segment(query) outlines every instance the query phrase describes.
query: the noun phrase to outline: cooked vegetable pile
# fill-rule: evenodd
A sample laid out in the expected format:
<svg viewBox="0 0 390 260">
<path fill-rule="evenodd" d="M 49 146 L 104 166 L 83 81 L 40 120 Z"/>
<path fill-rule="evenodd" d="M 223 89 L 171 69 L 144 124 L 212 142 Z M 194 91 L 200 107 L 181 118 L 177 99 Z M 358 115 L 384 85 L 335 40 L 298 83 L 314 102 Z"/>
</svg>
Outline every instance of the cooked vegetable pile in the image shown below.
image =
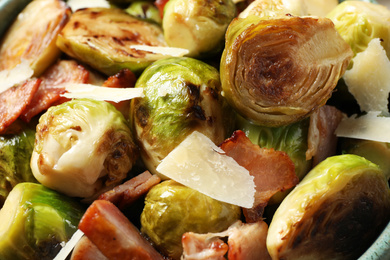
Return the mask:
<svg viewBox="0 0 390 260">
<path fill-rule="evenodd" d="M 35 0 L 29 1 L 6 1 L 0 12 L 6 23 L 0 26 L 0 260 L 29 259 L 154 259 L 191 260 L 214 259 L 357 259 L 372 245 L 390 222 L 390 110 L 390 10 L 374 1 L 300 0 L 130 0 L 92 1 Z"/>
</svg>

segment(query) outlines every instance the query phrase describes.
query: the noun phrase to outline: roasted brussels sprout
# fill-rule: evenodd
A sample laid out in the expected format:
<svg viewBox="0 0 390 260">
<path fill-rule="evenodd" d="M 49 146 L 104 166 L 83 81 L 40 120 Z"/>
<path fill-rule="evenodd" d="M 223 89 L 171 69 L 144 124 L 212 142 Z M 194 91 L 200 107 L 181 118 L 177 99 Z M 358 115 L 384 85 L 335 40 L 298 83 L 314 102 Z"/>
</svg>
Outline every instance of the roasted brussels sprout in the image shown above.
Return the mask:
<svg viewBox="0 0 390 260">
<path fill-rule="evenodd" d="M 375 38 L 380 38 L 389 58 L 390 56 L 390 11 L 384 6 L 364 1 L 344 1 L 334 8 L 327 16 L 329 18 L 333 21 L 338 32 L 351 47 L 355 55 L 360 52 L 366 49 L 370 41 Z"/>
<path fill-rule="evenodd" d="M 0 137 L 0 209 L 12 188 L 21 182 L 37 182 L 32 173 L 30 166 L 30 160 L 34 145 L 35 135 L 35 131 L 26 127 L 14 133 L 5 134 Z"/>
<path fill-rule="evenodd" d="M 140 19 L 145 20 L 149 22 L 153 22 L 161 25 L 162 21 L 159 10 L 158 9 L 153 3 L 154 2 L 146 1 L 136 1 L 131 3 L 129 7 L 125 9 L 126 12 L 131 15 Z"/>
<path fill-rule="evenodd" d="M 357 259 L 373 242 L 390 220 L 390 189 L 382 170 L 376 165 L 360 156 L 349 154 L 345 154 L 327 158 L 310 171 L 305 177 L 283 201 L 276 211 L 270 224 L 267 239 L 267 247 L 272 259 Z"/>
<path fill-rule="evenodd" d="M 0 259 L 8 259 L 19 260 L 17 259 L 46 260 L 53 259 L 61 248 L 61 245 L 69 240 L 75 231 L 85 209 L 77 202 L 68 197 L 49 189 L 40 184 L 24 182 L 16 185 L 9 195 L 3 207 L 0 212 Z"/>
<path fill-rule="evenodd" d="M 309 119 L 305 119 L 301 121 L 285 126 L 277 127 L 267 127 L 254 124 L 238 115 L 237 120 L 237 125 L 238 129 L 242 130 L 251 141 L 253 143 L 258 145 L 263 148 L 272 148 L 276 150 L 286 152 L 293 162 L 295 166 L 295 172 L 299 179 L 303 178 L 311 168 L 312 162 L 311 160 L 306 160 L 306 152 L 308 148 L 308 139 Z M 278 193 L 272 197 L 269 203 L 270 204 L 280 203 L 281 201 L 289 191 Z"/>
<path fill-rule="evenodd" d="M 189 50 L 189 54 L 186 56 L 195 57 L 209 56 L 223 50 L 223 42 L 225 33 L 228 26 L 231 21 L 236 15 L 236 8 L 232 0 L 212 0 L 208 1 L 194 0 L 169 0 L 164 9 L 164 14 L 162 24 L 164 32 L 164 36 L 166 41 L 169 46 L 183 48 Z"/>
<path fill-rule="evenodd" d="M 148 65 L 154 61 L 167 56 L 161 54 L 138 50 L 131 47 L 133 45 L 140 45 L 155 46 L 159 47 L 166 46 L 163 36 L 162 29 L 157 25 L 137 19 L 118 8 L 88 8 L 78 10 L 72 15 L 70 20 L 58 36 L 57 45 L 62 51 L 71 56 L 110 76 L 117 73 L 122 69 L 127 68 L 135 73 L 139 73 Z"/>
<path fill-rule="evenodd" d="M 322 106 L 329 98 L 338 81 L 346 69 L 353 55 L 349 45 L 338 34 L 330 19 L 309 17 L 290 17 L 267 19 L 255 16 L 249 16 L 243 19 L 236 19 L 230 24 L 226 34 L 226 44 L 221 61 L 220 69 L 223 93 L 230 105 L 234 107 L 240 115 L 258 124 L 273 127 L 287 125 L 303 119 L 318 107 Z"/>
<path fill-rule="evenodd" d="M 278 17 L 285 16 L 288 14 L 298 16 L 303 16 L 308 14 L 305 2 L 305 0 L 255 0 L 243 11 L 239 15 L 240 18 L 244 18 L 248 16 L 253 15 L 265 18 L 265 19 Z"/>
<path fill-rule="evenodd" d="M 145 206 L 141 216 L 141 232 L 147 235 L 162 253 L 173 259 L 180 259 L 182 251 L 181 239 L 183 234 L 187 232 L 205 233 L 212 232 L 220 232 L 225 230 L 232 224 L 240 218 L 241 212 L 240 207 L 215 200 L 197 191 L 180 184 L 172 180 L 167 180 L 153 187 L 148 193 L 145 200 Z"/>
<path fill-rule="evenodd" d="M 148 67 L 141 75 L 136 83 L 136 88 L 143 88 L 145 97 L 141 99 L 132 99 L 130 115 L 135 135 L 139 142 L 142 159 L 150 172 L 157 173 L 156 168 L 163 158 L 195 130 L 202 133 L 211 139 L 215 144 L 219 144 L 230 135 L 233 124 L 235 118 L 226 102 L 220 95 L 220 82 L 218 70 L 204 62 L 191 58 L 184 57 L 180 58 L 169 58 L 157 61 Z"/>
<path fill-rule="evenodd" d="M 3 0 L 0 5 L 0 17 L 2 17 L 2 22 L 0 25 L 0 40 L 3 35 L 3 34 L 8 28 L 12 23 L 16 17 L 25 7 L 25 6 L 31 2 L 31 0 L 21 0 L 17 1 L 13 0 Z"/>
<path fill-rule="evenodd" d="M 56 41 L 58 33 L 62 30 L 69 18 L 71 12 L 64 2 L 59 0 L 40 0 L 33 1 L 26 6 L 13 23 L 6 33 L 0 46 L 0 70 L 13 69 L 16 65 L 20 64 L 22 60 L 28 61 L 31 67 L 34 71 L 34 76 L 39 76 L 47 68 L 56 61 L 60 54 L 60 50 L 56 47 Z"/>
<path fill-rule="evenodd" d="M 363 157 L 380 166 L 388 180 L 390 179 L 390 143 L 368 140 L 357 139 L 347 138 L 342 138 L 340 142 L 340 148 L 343 153 L 350 154 L 355 154 Z"/>
<path fill-rule="evenodd" d="M 39 182 L 48 187 L 70 196 L 87 198 L 93 196 L 105 187 L 110 187 L 120 182 L 125 178 L 137 159 L 137 149 L 133 141 L 132 135 L 124 117 L 115 107 L 107 102 L 84 99 L 76 99 L 48 109 L 46 113 L 41 116 L 38 124 L 35 144 L 31 159 L 31 166 L 33 174 Z"/>
</svg>

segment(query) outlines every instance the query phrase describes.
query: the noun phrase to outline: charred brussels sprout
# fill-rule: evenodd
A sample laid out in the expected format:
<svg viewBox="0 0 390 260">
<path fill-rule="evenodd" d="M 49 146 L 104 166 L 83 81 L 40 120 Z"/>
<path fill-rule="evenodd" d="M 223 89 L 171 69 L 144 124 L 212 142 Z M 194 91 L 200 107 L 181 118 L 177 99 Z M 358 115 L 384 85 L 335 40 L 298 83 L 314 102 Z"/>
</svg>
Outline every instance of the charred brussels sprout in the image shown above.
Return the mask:
<svg viewBox="0 0 390 260">
<path fill-rule="evenodd" d="M 50 65 L 56 61 L 60 54 L 60 50 L 57 48 L 56 43 L 57 36 L 69 19 L 71 11 L 62 0 L 39 0 L 33 1 L 26 6 L 19 15 L 5 34 L 0 46 L 0 70 L 8 70 L 12 69 L 23 61 L 27 61 L 34 71 L 34 76 L 40 76 Z M 3 16 L 0 18 L 3 20 Z"/>
<path fill-rule="evenodd" d="M 68 197 L 60 194 L 39 184 L 26 182 L 16 185 L 9 195 L 3 207 L 0 212 L 0 259 L 11 259 L 16 260 L 20 259 L 43 260 L 53 259 L 62 247 L 61 244 L 68 241 L 76 230 L 79 222 L 84 212 L 84 208 L 79 204 Z"/>
<path fill-rule="evenodd" d="M 214 143 L 219 144 L 230 134 L 234 117 L 229 114 L 230 110 L 225 101 L 220 95 L 220 81 L 218 71 L 213 67 L 203 62 L 190 58 L 170 58 L 157 61 L 147 68 L 138 79 L 135 87 L 144 89 L 145 98 L 132 100 L 130 116 L 134 129 L 134 133 L 139 142 L 142 158 L 149 171 L 156 173 L 156 168 L 163 158 L 195 130 L 202 133 L 211 139 Z"/>
<path fill-rule="evenodd" d="M 272 259 L 357 259 L 373 242 L 390 220 L 390 189 L 382 170 L 376 165 L 360 156 L 350 154 L 346 154 L 327 158 L 310 171 L 305 177 L 283 201 L 275 213 L 270 225 L 267 240 L 267 247 Z"/>
<path fill-rule="evenodd" d="M 388 56 L 390 56 L 390 11 L 384 6 L 368 2 L 360 1 L 343 1 L 326 16 L 333 21 L 337 30 L 344 39 L 351 47 L 355 55 L 356 54 L 365 50 L 372 39 L 376 38 L 380 38 Z"/>
<path fill-rule="evenodd" d="M 198 0 L 169 0 L 164 9 L 164 14 L 162 23 L 165 39 L 169 46 L 183 48 L 189 50 L 188 56 L 197 57 L 208 55 L 215 54 L 222 50 L 224 37 L 226 29 L 231 21 L 236 15 L 236 8 L 232 0 L 212 0 L 208 1 Z"/>
<path fill-rule="evenodd" d="M 142 1 L 135 1 L 127 8 L 124 10 L 131 15 L 140 19 L 145 20 L 149 22 L 153 22 L 161 25 L 162 21 L 158 8 L 152 3 L 154 2 Z"/>
<path fill-rule="evenodd" d="M 141 216 L 141 231 L 148 236 L 151 240 L 165 255 L 174 259 L 180 259 L 182 251 L 181 239 L 183 234 L 190 231 L 198 233 L 219 232 L 225 230 L 232 224 L 240 218 L 241 212 L 240 207 L 215 200 L 199 192 L 178 183 L 172 180 L 167 180 L 153 187 L 148 193 L 145 200 L 145 206 Z"/>
<path fill-rule="evenodd" d="M 324 18 L 302 17 L 292 17 L 265 19 L 255 16 L 249 16 L 243 19 L 235 19 L 229 26 L 226 36 L 226 43 L 221 62 L 220 69 L 223 93 L 230 105 L 234 107 L 240 115 L 260 125 L 275 127 L 291 124 L 309 116 L 312 111 L 321 106 L 328 100 L 338 81 L 344 73 L 353 55 L 349 45 L 339 35 L 330 19 Z"/>
<path fill-rule="evenodd" d="M 0 137 L 0 209 L 3 204 L 7 196 L 14 186 L 21 182 L 37 182 L 33 175 L 30 166 L 30 161 L 35 139 L 35 131 L 25 127 L 25 129 L 12 134 L 5 134 Z"/>
<path fill-rule="evenodd" d="M 132 48 L 131 45 L 166 46 L 163 35 L 162 29 L 157 25 L 142 21 L 128 14 L 124 11 L 118 8 L 88 8 L 76 11 L 58 37 L 57 44 L 60 49 L 67 54 L 75 58 L 88 64 L 92 67 L 108 75 L 113 75 L 117 73 L 122 69 L 126 68 L 136 73 L 140 72 L 147 66 L 154 61 L 166 57 L 161 54 L 153 53 Z"/>
<path fill-rule="evenodd" d="M 121 182 L 125 178 L 137 159 L 137 149 L 133 141 L 132 135 L 124 117 L 114 106 L 106 102 L 82 99 L 67 102 L 60 105 L 49 108 L 47 112 L 41 116 L 37 129 L 36 139 L 31 161 L 31 167 L 34 175 L 38 181 L 48 187 L 70 196 L 87 198 L 94 195 L 105 187 L 110 187 Z"/>
</svg>

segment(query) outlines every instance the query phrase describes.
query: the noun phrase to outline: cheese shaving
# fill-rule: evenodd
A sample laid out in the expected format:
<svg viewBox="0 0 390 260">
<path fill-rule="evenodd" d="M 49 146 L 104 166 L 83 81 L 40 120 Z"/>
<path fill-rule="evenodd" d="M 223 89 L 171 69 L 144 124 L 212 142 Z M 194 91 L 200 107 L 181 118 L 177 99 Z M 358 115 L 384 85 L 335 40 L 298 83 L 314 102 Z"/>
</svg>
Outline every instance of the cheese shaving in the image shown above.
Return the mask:
<svg viewBox="0 0 390 260">
<path fill-rule="evenodd" d="M 145 45 L 132 45 L 128 47 L 136 50 L 152 52 L 153 53 L 171 56 L 174 57 L 181 57 L 189 53 L 189 50 L 181 48 L 167 47 L 161 47 Z"/>
<path fill-rule="evenodd" d="M 68 5 L 71 9 L 74 12 L 80 9 L 86 8 L 97 7 L 110 8 L 110 5 L 108 1 L 104 0 L 92 0 L 94 1 L 88 0 L 68 0 L 67 3 Z"/>
<path fill-rule="evenodd" d="M 369 112 L 365 115 L 358 117 L 356 115 L 342 120 L 335 132 L 338 137 L 357 138 L 356 139 L 370 140 L 382 142 L 390 142 L 390 117 L 386 117 L 380 116 L 382 112 L 375 111 L 377 112 Z"/>
<path fill-rule="evenodd" d="M 73 235 L 71 238 L 60 251 L 53 260 L 66 260 L 69 254 L 74 248 L 80 239 L 83 237 L 84 233 L 80 230 L 78 229 Z"/>
<path fill-rule="evenodd" d="M 25 61 L 23 61 L 14 68 L 10 70 L 4 70 L 0 71 L 0 93 L 4 92 L 10 88 L 18 84 L 23 82 L 32 77 L 34 73 L 33 69 L 30 68 L 29 62 Z"/>
<path fill-rule="evenodd" d="M 67 98 L 86 98 L 103 101 L 112 101 L 117 103 L 121 101 L 128 100 L 136 98 L 144 97 L 143 90 L 142 88 L 111 88 L 99 86 L 88 84 L 66 84 L 64 89 L 68 92 L 60 95 Z"/>
<path fill-rule="evenodd" d="M 196 190 L 214 199 L 246 208 L 251 208 L 254 203 L 255 186 L 254 181 L 254 177 L 250 175 L 248 170 L 238 164 L 233 158 L 228 156 L 207 137 L 200 133 L 195 131 L 190 135 L 163 159 L 156 169 L 158 172 L 186 186 Z"/>
</svg>

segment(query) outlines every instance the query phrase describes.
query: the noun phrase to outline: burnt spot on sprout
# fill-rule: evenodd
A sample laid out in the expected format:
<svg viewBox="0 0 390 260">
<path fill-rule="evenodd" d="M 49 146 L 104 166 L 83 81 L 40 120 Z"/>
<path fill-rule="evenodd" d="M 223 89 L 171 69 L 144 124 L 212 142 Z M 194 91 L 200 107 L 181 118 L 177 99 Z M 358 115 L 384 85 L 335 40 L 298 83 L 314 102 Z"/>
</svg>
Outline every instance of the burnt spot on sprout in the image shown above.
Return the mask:
<svg viewBox="0 0 390 260">
<path fill-rule="evenodd" d="M 144 106 L 140 105 L 136 107 L 136 111 L 135 115 L 138 123 L 141 127 L 146 127 L 148 124 L 150 116 L 149 110 Z"/>
<path fill-rule="evenodd" d="M 186 83 L 187 91 L 189 98 L 189 106 L 186 111 L 188 115 L 187 117 L 189 117 L 199 119 L 203 121 L 206 120 L 206 116 L 204 111 L 202 107 L 200 105 L 201 98 L 200 91 L 200 86 L 190 83 Z"/>
</svg>

